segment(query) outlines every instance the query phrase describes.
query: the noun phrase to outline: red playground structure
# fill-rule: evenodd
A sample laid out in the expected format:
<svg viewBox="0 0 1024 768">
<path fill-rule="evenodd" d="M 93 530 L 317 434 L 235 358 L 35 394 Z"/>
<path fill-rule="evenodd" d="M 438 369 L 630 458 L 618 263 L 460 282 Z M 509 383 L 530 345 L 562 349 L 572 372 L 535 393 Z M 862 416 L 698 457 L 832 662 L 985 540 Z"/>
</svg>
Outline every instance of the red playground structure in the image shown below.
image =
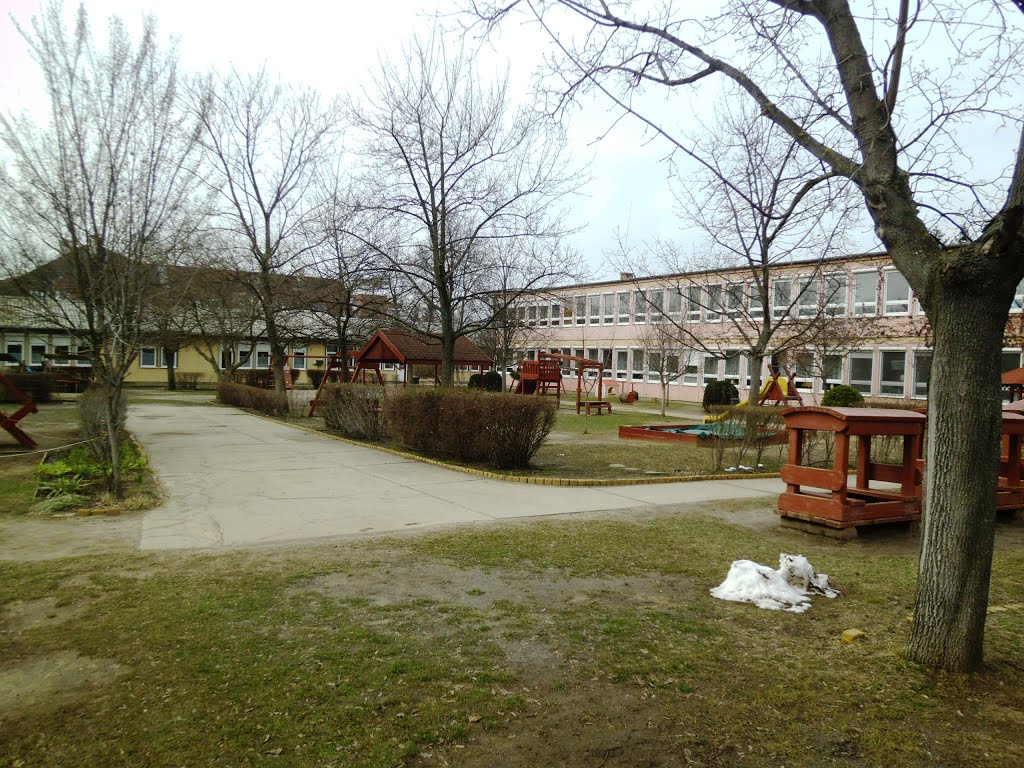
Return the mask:
<svg viewBox="0 0 1024 768">
<path fill-rule="evenodd" d="M 514 394 L 537 395 L 551 395 L 560 400 L 562 388 L 562 362 L 576 363 L 577 375 L 576 402 L 576 414 L 584 410 L 589 415 L 593 409 L 600 415 L 607 408 L 608 414 L 612 412 L 611 402 L 603 400 L 603 363 L 586 358 L 555 353 L 539 352 L 537 360 L 521 360 L 519 364 L 520 377 L 514 390 Z M 596 400 L 583 399 L 584 390 L 589 394 L 596 386 Z M 587 371 L 596 371 L 596 377 L 586 377 Z"/>
<path fill-rule="evenodd" d="M 17 424 L 21 419 L 30 414 L 39 412 L 35 402 L 28 397 L 4 374 L 0 373 L 0 386 L 4 387 L 10 396 L 17 400 L 22 406 L 9 417 L 0 409 L 0 427 L 12 435 L 22 447 L 28 450 L 33 450 L 37 448 L 35 441 L 20 428 Z"/>
</svg>

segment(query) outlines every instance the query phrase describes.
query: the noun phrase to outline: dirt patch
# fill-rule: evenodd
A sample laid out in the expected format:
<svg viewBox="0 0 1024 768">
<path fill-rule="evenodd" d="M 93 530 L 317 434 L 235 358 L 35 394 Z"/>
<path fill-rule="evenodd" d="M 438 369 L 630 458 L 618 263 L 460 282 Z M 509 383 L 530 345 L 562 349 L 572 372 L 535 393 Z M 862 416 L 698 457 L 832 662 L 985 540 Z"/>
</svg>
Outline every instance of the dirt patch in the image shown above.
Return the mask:
<svg viewBox="0 0 1024 768">
<path fill-rule="evenodd" d="M 372 578 L 366 578 L 366 570 L 359 577 L 342 571 L 318 577 L 296 587 L 296 591 L 312 591 L 334 599 L 363 599 L 380 606 L 428 600 L 483 610 L 491 609 L 498 602 L 523 602 L 554 606 L 580 605 L 608 599 L 652 606 L 664 606 L 694 598 L 695 590 L 688 581 L 675 575 L 651 574 L 625 579 L 568 576 L 558 571 L 543 571 L 530 577 L 514 576 L 499 569 L 461 569 L 444 564 L 427 562 L 393 562 L 372 572 Z"/>
<path fill-rule="evenodd" d="M 0 720 L 24 716 L 72 702 L 92 691 L 105 685 L 127 672 L 129 668 L 112 660 L 83 657 L 69 650 L 28 659 L 11 666 L 0 668 Z"/>
<path fill-rule="evenodd" d="M 45 597 L 40 599 L 25 601 L 17 601 L 10 603 L 4 608 L 3 623 L 5 627 L 16 632 L 22 632 L 40 627 L 46 627 L 58 625 L 78 615 L 88 607 L 91 601 L 87 600 L 79 600 L 72 603 L 63 604 L 55 597 Z"/>
<path fill-rule="evenodd" d="M 22 562 L 54 559 L 75 556 L 137 549 L 141 532 L 142 513 L 113 517 L 106 516 L 74 517 L 56 519 L 22 518 L 0 518 L 0 540 L 4 543 L 0 553 L 0 561 L 17 561 Z"/>
</svg>

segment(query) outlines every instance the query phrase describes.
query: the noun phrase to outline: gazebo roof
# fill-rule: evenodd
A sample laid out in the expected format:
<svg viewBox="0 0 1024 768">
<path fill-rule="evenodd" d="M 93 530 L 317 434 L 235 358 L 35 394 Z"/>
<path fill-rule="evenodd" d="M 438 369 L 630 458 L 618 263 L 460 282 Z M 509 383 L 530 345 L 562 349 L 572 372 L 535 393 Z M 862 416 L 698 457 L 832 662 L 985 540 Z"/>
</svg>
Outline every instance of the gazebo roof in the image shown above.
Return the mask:
<svg viewBox="0 0 1024 768">
<path fill-rule="evenodd" d="M 390 329 L 376 331 L 355 356 L 357 363 L 379 363 L 422 364 L 433 365 L 441 363 L 441 344 L 439 340 L 405 331 Z M 489 366 L 493 364 L 492 359 L 467 337 L 459 337 L 455 343 L 454 365 Z"/>
<path fill-rule="evenodd" d="M 1002 384 L 1007 385 L 1024 385 L 1024 368 L 1018 368 L 1006 372 L 1002 374 Z"/>
</svg>

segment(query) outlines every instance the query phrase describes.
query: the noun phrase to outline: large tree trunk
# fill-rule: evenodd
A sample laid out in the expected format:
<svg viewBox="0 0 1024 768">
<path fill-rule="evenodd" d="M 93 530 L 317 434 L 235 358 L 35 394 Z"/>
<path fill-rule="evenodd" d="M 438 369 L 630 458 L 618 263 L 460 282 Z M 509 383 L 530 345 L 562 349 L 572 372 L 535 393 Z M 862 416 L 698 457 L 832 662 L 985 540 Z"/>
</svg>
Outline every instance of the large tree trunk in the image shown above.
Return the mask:
<svg viewBox="0 0 1024 768">
<path fill-rule="evenodd" d="M 908 659 L 952 671 L 965 672 L 978 669 L 982 665 L 984 630 L 993 550 L 996 492 L 1001 425 L 1000 352 L 1007 307 L 978 295 L 978 286 L 947 286 L 934 284 L 928 312 L 934 331 L 936 353 L 931 371 L 923 528 L 915 611 L 907 652 Z"/>
<path fill-rule="evenodd" d="M 750 384 L 748 391 L 748 405 L 753 406 L 759 405 L 759 395 L 762 385 L 761 373 L 763 366 L 763 353 L 752 352 L 748 360 Z"/>
<path fill-rule="evenodd" d="M 449 333 L 444 333 L 441 345 L 442 349 L 441 372 L 440 379 L 442 387 L 453 387 L 455 383 L 455 367 L 454 363 L 455 351 L 455 336 Z"/>
<path fill-rule="evenodd" d="M 111 465 L 110 491 L 115 498 L 119 499 L 123 498 L 123 486 L 121 470 L 120 432 L 115 414 L 116 408 L 115 404 L 119 398 L 120 392 L 118 388 L 104 387 L 104 393 L 107 427 L 107 434 Z"/>
<path fill-rule="evenodd" d="M 177 349 L 172 350 L 170 355 L 167 354 L 166 347 L 163 352 L 167 375 L 167 389 L 170 391 L 176 391 L 176 380 L 174 360 Z"/>
</svg>

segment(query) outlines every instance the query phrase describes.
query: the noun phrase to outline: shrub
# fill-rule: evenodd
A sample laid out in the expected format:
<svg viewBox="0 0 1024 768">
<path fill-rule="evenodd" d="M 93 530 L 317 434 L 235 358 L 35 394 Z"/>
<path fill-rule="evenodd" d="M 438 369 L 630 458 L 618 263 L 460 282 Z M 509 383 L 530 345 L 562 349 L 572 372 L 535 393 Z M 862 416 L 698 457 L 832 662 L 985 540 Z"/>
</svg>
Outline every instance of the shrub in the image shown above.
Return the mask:
<svg viewBox="0 0 1024 768">
<path fill-rule="evenodd" d="M 224 382 L 218 385 L 218 400 L 222 403 L 248 409 L 256 410 L 266 415 L 274 417 L 286 416 L 290 410 L 287 397 L 278 394 L 273 390 L 233 383 Z"/>
<path fill-rule="evenodd" d="M 341 384 L 329 384 L 321 391 L 317 411 L 322 416 L 327 427 L 351 438 L 378 441 L 384 438 L 384 422 L 381 405 L 385 402 L 385 389 L 379 385 Z"/>
<path fill-rule="evenodd" d="M 502 392 L 504 388 L 504 383 L 502 375 L 494 370 L 489 370 L 482 375 L 482 386 L 485 391 L 490 392 Z"/>
<path fill-rule="evenodd" d="M 57 374 L 37 372 L 16 372 L 4 371 L 6 377 L 25 395 L 37 404 L 51 402 L 56 387 Z M 6 387 L 0 384 L 0 402 L 18 402 L 8 391 Z"/>
<path fill-rule="evenodd" d="M 473 389 L 482 389 L 482 382 L 483 374 L 479 372 L 473 374 L 469 377 L 468 384 L 468 388 Z"/>
<path fill-rule="evenodd" d="M 490 422 L 486 428 L 491 464 L 499 469 L 517 469 L 529 467 L 530 462 L 552 429 L 555 419 L 557 404 L 548 398 L 496 394 L 486 398 L 492 402 L 488 412 Z"/>
<path fill-rule="evenodd" d="M 388 434 L 396 443 L 421 452 L 469 463 L 486 462 L 499 469 L 525 468 L 552 428 L 557 404 L 549 399 L 520 397 L 507 394 L 462 390 L 426 389 L 422 390 L 405 390 L 389 398 L 385 406 Z"/>
<path fill-rule="evenodd" d="M 847 385 L 837 385 L 832 387 L 824 393 L 821 404 L 827 407 L 858 407 L 863 405 L 864 399 L 863 395 L 856 389 Z"/>
<path fill-rule="evenodd" d="M 709 411 L 714 406 L 727 406 L 738 401 L 738 391 L 735 385 L 728 381 L 712 381 L 706 385 L 702 404 L 705 411 Z"/>
<path fill-rule="evenodd" d="M 321 369 L 307 369 L 307 375 L 311 384 L 314 389 L 319 389 L 325 375 L 325 371 Z"/>
</svg>

